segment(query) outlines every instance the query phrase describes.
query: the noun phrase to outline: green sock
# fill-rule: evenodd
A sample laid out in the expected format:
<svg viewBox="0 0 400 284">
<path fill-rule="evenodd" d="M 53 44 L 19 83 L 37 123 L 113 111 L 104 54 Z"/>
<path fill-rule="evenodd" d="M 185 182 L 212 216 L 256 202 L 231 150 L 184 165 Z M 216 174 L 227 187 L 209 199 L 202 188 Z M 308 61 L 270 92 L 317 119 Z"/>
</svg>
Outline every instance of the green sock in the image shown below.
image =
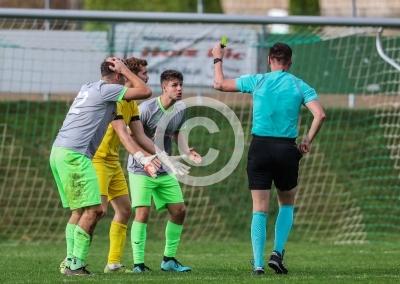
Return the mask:
<svg viewBox="0 0 400 284">
<path fill-rule="evenodd" d="M 131 233 L 131 240 L 132 248 L 133 252 L 134 264 L 137 264 L 144 263 L 144 255 L 146 240 L 146 234 L 147 224 L 134 221 L 132 222 Z"/>
<path fill-rule="evenodd" d="M 74 240 L 74 231 L 77 225 L 75 224 L 67 223 L 65 234 L 66 234 L 67 252 L 67 267 L 70 267 L 71 263 L 71 259 L 73 258 Z"/>
<path fill-rule="evenodd" d="M 166 243 L 164 252 L 164 256 L 169 257 L 175 257 L 176 255 L 178 245 L 179 245 L 181 233 L 182 233 L 183 225 L 178 225 L 168 221 L 165 231 L 166 241 Z"/>
<path fill-rule="evenodd" d="M 73 254 L 74 258 L 71 264 L 70 268 L 71 270 L 75 270 L 80 268 L 84 266 L 84 262 L 86 258 L 91 241 L 91 239 L 90 235 L 77 225 L 74 232 L 74 247 Z"/>
</svg>

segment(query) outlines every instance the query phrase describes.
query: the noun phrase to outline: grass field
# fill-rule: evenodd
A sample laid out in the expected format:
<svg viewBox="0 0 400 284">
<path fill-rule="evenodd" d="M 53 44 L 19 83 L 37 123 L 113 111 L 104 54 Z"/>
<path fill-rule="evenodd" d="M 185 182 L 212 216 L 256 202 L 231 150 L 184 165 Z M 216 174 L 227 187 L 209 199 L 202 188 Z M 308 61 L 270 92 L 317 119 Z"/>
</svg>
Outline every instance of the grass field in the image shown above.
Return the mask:
<svg viewBox="0 0 400 284">
<path fill-rule="evenodd" d="M 0 247 L 2 262 L 0 269 L 0 283 L 231 283 L 400 283 L 399 197 L 399 174 L 389 150 L 387 134 L 398 130 L 392 120 L 393 115 L 380 113 L 373 109 L 361 109 L 356 111 L 344 109 L 326 109 L 328 120 L 318 137 L 319 153 L 323 154 L 312 164 L 321 164 L 317 174 L 303 191 L 307 193 L 312 187 L 334 189 L 323 191 L 315 199 L 307 198 L 311 214 L 306 216 L 322 218 L 322 223 L 312 222 L 304 225 L 295 223 L 286 249 L 285 261 L 289 270 L 289 275 L 280 276 L 267 269 L 267 274 L 262 277 L 251 276 L 252 267 L 248 264 L 252 254 L 249 236 L 251 204 L 250 196 L 246 186 L 245 163 L 241 163 L 234 173 L 223 182 L 201 189 L 186 189 L 186 198 L 189 212 L 177 259 L 194 270 L 190 273 L 184 274 L 163 273 L 159 270 L 163 249 L 163 234 L 166 216 L 154 214 L 149 225 L 145 263 L 155 271 L 147 274 L 117 275 L 106 275 L 102 273 L 107 260 L 109 219 L 100 221 L 87 259 L 88 269 L 98 274 L 95 278 L 65 277 L 58 272 L 59 264 L 65 256 L 65 242 L 52 243 L 63 238 L 68 211 L 61 208 L 48 163 L 49 149 L 68 108 L 67 104 L 52 102 L 43 103 L 27 102 L 12 103 L 4 102 L 0 106 L 7 129 L 3 136 L 3 151 L 12 158 L 0 160 L 0 176 L 3 182 L 0 192 Z M 330 242 L 321 243 L 309 241 L 313 232 L 321 233 L 319 240 L 325 241 L 336 233 L 338 219 L 334 213 L 343 209 L 332 205 L 343 196 L 334 196 L 343 187 L 343 192 L 349 192 L 356 208 L 362 213 L 364 231 L 371 244 L 355 245 L 334 245 Z M 220 128 L 220 133 L 210 134 L 203 128 L 193 130 L 193 139 L 199 137 L 195 147 L 201 153 L 205 154 L 209 148 L 225 149 L 220 161 L 205 168 L 195 169 L 200 176 L 213 172 L 228 159 L 233 146 L 228 123 L 211 111 L 198 108 L 190 116 L 201 115 L 214 118 Z M 270 208 L 268 222 L 268 241 L 265 255 L 267 260 L 272 249 L 273 224 L 278 209 L 274 201 Z M 246 107 L 236 111 L 248 134 L 250 112 Z M 122 262 L 132 268 L 132 256 L 129 237 Z M 29 185 L 21 175 L 21 169 L 30 173 L 29 177 L 44 183 Z M 300 186 L 304 185 L 313 175 L 308 172 L 300 178 Z M 304 115 L 301 125 L 309 125 L 312 117 Z M 15 154 L 17 147 L 24 148 L 22 158 Z M 325 205 L 320 211 L 315 211 L 316 205 L 318 201 Z M 43 245 L 23 244 L 40 240 Z M 347 216 L 352 219 L 354 211 L 349 211 Z M 29 167 L 22 163 L 29 157 Z M 344 227 L 340 233 L 353 231 Z M 192 192 L 198 194 L 189 198 Z"/>
<path fill-rule="evenodd" d="M 146 264 L 154 271 L 143 274 L 106 274 L 102 273 L 107 260 L 108 242 L 105 237 L 94 239 L 87 259 L 88 269 L 98 275 L 91 277 L 81 276 L 69 277 L 59 274 L 58 267 L 65 254 L 64 244 L 40 246 L 38 245 L 0 246 L 2 261 L 0 272 L 0 283 L 173 283 L 315 283 L 400 283 L 400 248 L 374 244 L 333 246 L 328 244 L 289 241 L 286 247 L 285 261 L 289 271 L 289 275 L 276 275 L 268 268 L 264 276 L 251 276 L 252 267 L 249 262 L 252 254 L 250 242 L 189 242 L 182 241 L 178 251 L 178 260 L 192 268 L 192 272 L 179 274 L 170 272 L 162 272 L 159 268 L 163 250 L 163 241 L 148 241 L 146 251 Z M 130 243 L 128 240 L 122 260 L 128 267 L 132 266 Z M 268 259 L 272 245 L 272 241 L 268 241 L 265 254 Z"/>
</svg>

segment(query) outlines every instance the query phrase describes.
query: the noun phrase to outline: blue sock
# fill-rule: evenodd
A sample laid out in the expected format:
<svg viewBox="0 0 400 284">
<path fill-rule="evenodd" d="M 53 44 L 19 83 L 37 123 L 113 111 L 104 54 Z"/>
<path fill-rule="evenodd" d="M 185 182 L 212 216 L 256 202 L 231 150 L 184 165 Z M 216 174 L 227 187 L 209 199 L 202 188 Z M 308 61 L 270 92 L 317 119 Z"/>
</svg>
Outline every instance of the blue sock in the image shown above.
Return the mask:
<svg viewBox="0 0 400 284">
<path fill-rule="evenodd" d="M 262 212 L 253 212 L 251 227 L 251 238 L 253 250 L 254 262 L 254 268 L 260 267 L 264 268 L 264 263 L 263 259 L 264 251 L 266 240 L 266 226 L 267 214 Z"/>
<path fill-rule="evenodd" d="M 282 252 L 284 248 L 289 234 L 293 223 L 293 218 L 294 206 L 286 205 L 279 207 L 279 211 L 276 222 L 275 229 L 275 238 L 274 251 L 275 251 L 279 252 L 282 256 Z"/>
</svg>

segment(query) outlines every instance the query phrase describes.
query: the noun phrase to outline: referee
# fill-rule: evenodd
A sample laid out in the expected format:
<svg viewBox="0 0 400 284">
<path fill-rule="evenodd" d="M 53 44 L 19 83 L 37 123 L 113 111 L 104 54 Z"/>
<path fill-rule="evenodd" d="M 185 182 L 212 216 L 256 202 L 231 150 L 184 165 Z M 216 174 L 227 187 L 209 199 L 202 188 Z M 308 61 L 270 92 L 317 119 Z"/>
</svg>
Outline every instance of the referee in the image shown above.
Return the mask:
<svg viewBox="0 0 400 284">
<path fill-rule="evenodd" d="M 325 114 L 319 102 L 315 90 L 300 79 L 288 72 L 292 62 L 292 49 L 285 43 L 276 43 L 270 48 L 268 60 L 271 70 L 268 74 L 244 75 L 235 79 L 225 79 L 223 72 L 223 66 L 224 48 L 217 42 L 212 51 L 214 58 L 214 88 L 221 91 L 251 93 L 253 97 L 252 139 L 248 153 L 247 170 L 248 180 L 253 202 L 253 213 L 251 227 L 251 238 L 254 258 L 253 262 L 254 268 L 252 275 L 264 275 L 264 266 L 263 255 L 266 239 L 266 222 L 268 214 L 271 186 L 274 181 L 277 192 L 279 207 L 279 212 L 276 220 L 274 249 L 267 265 L 278 274 L 287 274 L 288 270 L 283 262 L 284 248 L 293 223 L 294 205 L 300 160 L 304 154 L 310 151 L 312 142 L 325 120 Z M 301 105 L 305 106 L 312 114 L 314 118 L 307 134 L 299 146 L 295 145 L 298 135 L 297 126 Z"/>
</svg>

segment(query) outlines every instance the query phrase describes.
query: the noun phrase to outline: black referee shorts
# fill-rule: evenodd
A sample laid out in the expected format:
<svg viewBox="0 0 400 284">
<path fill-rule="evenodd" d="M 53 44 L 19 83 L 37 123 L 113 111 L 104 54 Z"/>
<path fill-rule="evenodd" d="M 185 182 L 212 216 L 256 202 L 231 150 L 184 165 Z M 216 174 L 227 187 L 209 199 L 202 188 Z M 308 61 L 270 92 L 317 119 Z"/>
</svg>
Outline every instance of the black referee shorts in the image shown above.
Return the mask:
<svg viewBox="0 0 400 284">
<path fill-rule="evenodd" d="M 264 137 L 253 135 L 248 154 L 247 171 L 249 186 L 250 190 L 255 189 L 266 190 L 271 189 L 272 183 L 273 181 L 276 188 L 282 191 L 290 190 L 296 187 L 297 183 L 299 166 L 299 162 L 302 157 L 302 155 L 298 149 L 294 138 L 284 138 Z"/>
</svg>

